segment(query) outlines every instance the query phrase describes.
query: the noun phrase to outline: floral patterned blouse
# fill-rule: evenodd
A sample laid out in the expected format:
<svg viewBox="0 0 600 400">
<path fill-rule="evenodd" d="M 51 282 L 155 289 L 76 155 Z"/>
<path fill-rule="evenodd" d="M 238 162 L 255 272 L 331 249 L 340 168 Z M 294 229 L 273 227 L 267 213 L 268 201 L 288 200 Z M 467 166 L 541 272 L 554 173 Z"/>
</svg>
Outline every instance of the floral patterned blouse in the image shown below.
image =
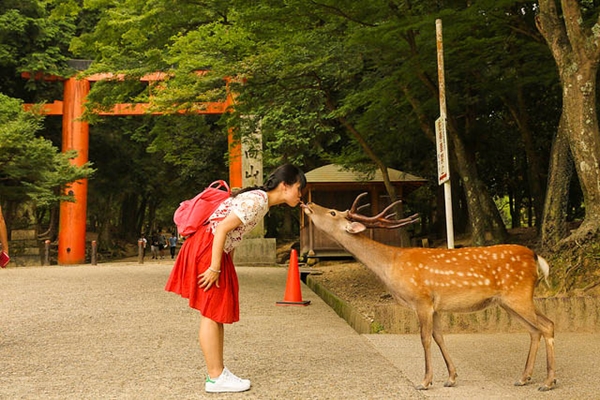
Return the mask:
<svg viewBox="0 0 600 400">
<path fill-rule="evenodd" d="M 240 243 L 244 234 L 250 231 L 259 223 L 269 210 L 267 193 L 262 190 L 252 190 L 226 199 L 209 218 L 209 229 L 214 233 L 219 222 L 227 216 L 230 212 L 234 212 L 242 222 L 242 224 L 228 233 L 224 245 L 224 252 L 229 253 Z"/>
</svg>

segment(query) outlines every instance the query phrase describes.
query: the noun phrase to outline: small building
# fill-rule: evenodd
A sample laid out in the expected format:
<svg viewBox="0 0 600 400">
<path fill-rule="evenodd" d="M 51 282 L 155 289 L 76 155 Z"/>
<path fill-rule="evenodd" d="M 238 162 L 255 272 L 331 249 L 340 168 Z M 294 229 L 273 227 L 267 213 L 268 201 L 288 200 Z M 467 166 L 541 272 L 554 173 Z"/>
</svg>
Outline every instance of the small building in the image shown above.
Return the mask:
<svg viewBox="0 0 600 400">
<path fill-rule="evenodd" d="M 305 191 L 305 200 L 327 207 L 342 211 L 350 209 L 355 199 L 359 194 L 367 191 L 368 195 L 361 201 L 360 205 L 370 203 L 370 210 L 360 210 L 363 214 L 371 216 L 380 212 L 391 203 L 385 188 L 381 171 L 377 170 L 372 176 L 367 177 L 362 174 L 347 170 L 338 165 L 331 164 L 306 172 L 307 184 Z M 313 225 L 305 214 L 301 212 L 300 229 L 300 254 L 307 254 L 312 258 L 349 256 L 347 252 L 335 241 Z M 425 179 L 394 169 L 388 169 L 390 179 L 396 190 L 397 199 L 403 198 L 426 183 Z M 409 246 L 409 240 L 404 228 L 398 229 L 369 229 L 366 234 L 373 239 L 379 242 L 395 246 Z M 400 214 L 399 219 L 406 216 Z"/>
</svg>

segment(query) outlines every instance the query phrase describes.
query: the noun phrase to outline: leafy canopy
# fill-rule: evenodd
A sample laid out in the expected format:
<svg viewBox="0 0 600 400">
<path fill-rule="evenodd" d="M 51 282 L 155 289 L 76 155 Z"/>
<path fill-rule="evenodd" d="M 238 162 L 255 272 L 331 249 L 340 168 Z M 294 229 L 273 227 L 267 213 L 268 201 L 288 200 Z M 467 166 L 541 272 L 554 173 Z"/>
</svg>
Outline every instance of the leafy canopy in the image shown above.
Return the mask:
<svg viewBox="0 0 600 400">
<path fill-rule="evenodd" d="M 59 201 L 73 199 L 60 190 L 67 188 L 70 183 L 90 176 L 94 172 L 89 163 L 79 167 L 71 164 L 71 159 L 77 155 L 72 152 L 62 154 L 50 141 L 40 137 L 36 137 L 35 133 L 41 129 L 42 119 L 35 114 L 23 111 L 22 102 L 0 93 L 0 197 L 17 202 L 32 200 L 38 207 L 45 207 L 55 204 Z"/>
</svg>

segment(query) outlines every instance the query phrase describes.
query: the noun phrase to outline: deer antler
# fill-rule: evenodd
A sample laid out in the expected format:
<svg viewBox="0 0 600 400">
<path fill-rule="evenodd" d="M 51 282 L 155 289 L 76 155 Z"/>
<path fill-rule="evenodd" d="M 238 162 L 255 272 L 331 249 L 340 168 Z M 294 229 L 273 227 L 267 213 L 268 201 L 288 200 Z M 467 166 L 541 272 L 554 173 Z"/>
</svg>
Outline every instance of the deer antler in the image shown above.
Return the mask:
<svg viewBox="0 0 600 400">
<path fill-rule="evenodd" d="M 415 214 L 406 218 L 398 220 L 390 219 L 395 216 L 395 213 L 387 214 L 389 210 L 390 210 L 403 201 L 399 200 L 394 202 L 388 206 L 380 213 L 371 217 L 366 216 L 358 213 L 359 210 L 369 206 L 370 204 L 363 205 L 357 208 L 360 199 L 368 194 L 367 192 L 359 194 L 354 201 L 350 210 L 349 210 L 346 218 L 351 221 L 363 223 L 367 228 L 380 228 L 393 229 L 402 227 L 416 222 L 420 220 L 419 215 Z"/>
</svg>

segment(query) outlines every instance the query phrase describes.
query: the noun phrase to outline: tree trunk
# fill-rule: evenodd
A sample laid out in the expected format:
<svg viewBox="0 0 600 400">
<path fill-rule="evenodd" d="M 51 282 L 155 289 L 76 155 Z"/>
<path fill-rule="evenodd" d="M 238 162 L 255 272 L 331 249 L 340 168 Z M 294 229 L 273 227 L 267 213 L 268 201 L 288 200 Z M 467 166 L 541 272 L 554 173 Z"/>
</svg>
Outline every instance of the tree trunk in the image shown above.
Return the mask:
<svg viewBox="0 0 600 400">
<path fill-rule="evenodd" d="M 535 218 L 535 225 L 539 230 L 543 215 L 544 198 L 545 196 L 543 182 L 544 170 L 539 152 L 536 148 L 534 140 L 534 136 L 530 128 L 527 108 L 523 96 L 523 89 L 520 85 L 517 89 L 517 103 L 503 97 L 503 102 L 511 114 L 517 126 L 521 136 L 527 161 L 527 170 L 529 190 L 533 201 L 533 206 Z"/>
<path fill-rule="evenodd" d="M 508 193 L 509 205 L 509 211 L 511 219 L 511 229 L 520 228 L 520 203 L 512 189 L 509 189 Z"/>
<path fill-rule="evenodd" d="M 540 12 L 536 19 L 537 26 L 549 46 L 557 65 L 562 87 L 562 92 L 564 127 L 584 198 L 586 214 L 582 226 L 566 240 L 576 240 L 584 237 L 590 232 L 597 232 L 600 227 L 600 148 L 600 138 L 596 106 L 596 79 L 600 56 L 600 39 L 595 32 L 600 24 L 598 20 L 592 29 L 585 27 L 579 1 L 561 1 L 562 18 L 559 14 L 555 0 L 541 0 L 539 4 Z"/>
<path fill-rule="evenodd" d="M 138 222 L 137 218 L 138 208 L 138 195 L 134 193 L 130 193 L 123 196 L 122 201 L 119 228 L 120 237 L 129 241 L 137 241 L 141 232 L 138 228 Z"/>
<path fill-rule="evenodd" d="M 568 120 L 567 131 L 570 148 L 581 187 L 585 205 L 585 219 L 579 230 L 574 235 L 573 240 L 585 236 L 590 232 L 596 232 L 600 226 L 600 134 L 598 130 L 598 123 L 596 105 L 596 89 L 597 62 L 595 65 L 580 69 L 581 74 L 574 75 L 566 71 L 567 76 L 562 79 L 567 84 L 563 89 L 563 100 Z M 568 69 L 565 65 L 564 69 Z"/>
<path fill-rule="evenodd" d="M 150 234 L 150 230 L 148 226 L 145 227 L 144 224 L 146 216 L 147 203 L 148 203 L 146 196 L 143 196 L 138 206 L 136 214 L 136 226 L 137 234 L 146 234 L 146 235 Z"/>
<path fill-rule="evenodd" d="M 567 235 L 567 228 L 566 221 L 569 189 L 573 168 L 568 142 L 565 115 L 564 111 L 559 124 L 558 131 L 552 146 L 551 152 L 548 183 L 541 229 L 541 242 L 542 246 L 551 249 L 559 243 L 559 241 Z"/>
<path fill-rule="evenodd" d="M 57 237 L 59 217 L 59 207 L 57 204 L 56 206 L 50 207 L 48 211 L 49 213 L 49 221 L 47 230 L 43 232 L 38 233 L 38 239 L 43 241 L 48 240 L 52 241 L 56 240 Z M 42 225 L 41 220 L 45 214 L 45 212 L 39 215 L 37 220 L 38 230 L 40 230 Z"/>
<path fill-rule="evenodd" d="M 98 236 L 98 242 L 97 240 L 98 249 L 104 250 L 110 248 L 112 243 L 110 242 L 114 239 L 111 236 L 112 227 L 111 208 L 113 195 L 108 195 L 100 201 L 99 201 L 97 205 L 99 209 L 98 224 L 97 230 Z"/>
<path fill-rule="evenodd" d="M 499 243 L 503 242 L 506 237 L 506 231 L 498 210 L 489 193 L 486 186 L 479 178 L 475 162 L 468 151 L 453 125 L 449 120 L 448 129 L 453 150 L 451 153 L 455 154 L 456 167 L 462 181 L 463 186 L 467 203 L 473 245 L 483 245 L 488 242 Z"/>
</svg>

